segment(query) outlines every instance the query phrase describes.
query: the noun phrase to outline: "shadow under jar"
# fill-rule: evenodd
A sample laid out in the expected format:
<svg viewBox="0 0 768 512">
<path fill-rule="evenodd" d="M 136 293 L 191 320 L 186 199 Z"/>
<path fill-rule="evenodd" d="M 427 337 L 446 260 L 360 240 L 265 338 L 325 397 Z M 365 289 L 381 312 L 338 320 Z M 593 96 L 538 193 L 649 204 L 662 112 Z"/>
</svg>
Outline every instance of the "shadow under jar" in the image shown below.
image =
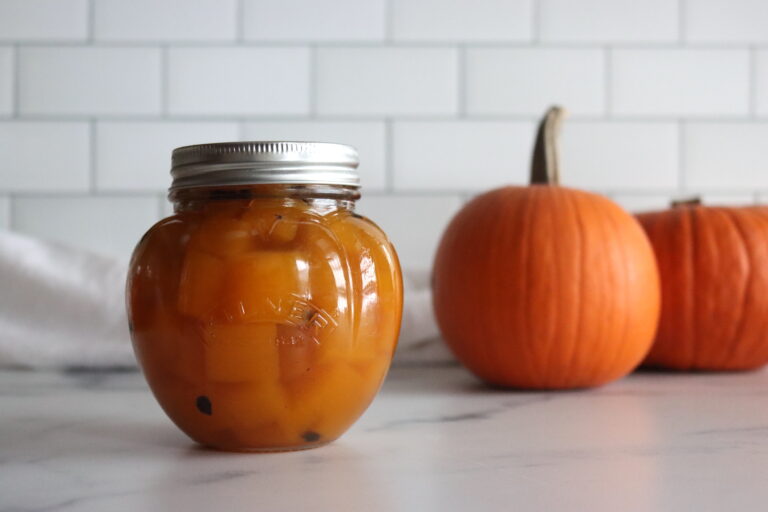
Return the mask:
<svg viewBox="0 0 768 512">
<path fill-rule="evenodd" d="M 402 313 L 402 282 L 397 256 L 385 234 L 371 221 L 353 212 L 359 193 L 356 151 L 341 144 L 290 142 L 244 142 L 187 146 L 174 150 L 171 195 L 175 214 L 157 223 L 146 233 L 134 251 L 127 279 L 127 305 L 134 349 L 145 376 L 158 402 L 177 426 L 198 443 L 219 449 L 241 451 L 275 451 L 308 448 L 334 441 L 353 424 L 373 400 L 387 372 L 396 345 Z"/>
</svg>

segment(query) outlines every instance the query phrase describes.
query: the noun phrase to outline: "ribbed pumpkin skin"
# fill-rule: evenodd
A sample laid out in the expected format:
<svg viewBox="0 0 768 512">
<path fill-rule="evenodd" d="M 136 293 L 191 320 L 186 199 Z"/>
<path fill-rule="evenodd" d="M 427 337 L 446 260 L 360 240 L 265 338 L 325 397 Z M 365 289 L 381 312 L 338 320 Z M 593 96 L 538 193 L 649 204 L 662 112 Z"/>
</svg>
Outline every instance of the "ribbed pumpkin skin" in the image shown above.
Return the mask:
<svg viewBox="0 0 768 512">
<path fill-rule="evenodd" d="M 696 206 L 684 206 L 661 212 L 637 215 L 656 252 L 662 284 L 662 314 L 655 342 L 645 361 L 644 365 L 682 370 L 744 370 L 757 368 L 768 363 L 768 207 L 725 208 Z"/>
<path fill-rule="evenodd" d="M 651 246 L 636 220 L 610 200 L 594 194 L 556 186 L 536 185 L 528 187 L 507 187 L 491 191 L 472 200 L 453 218 L 442 239 L 435 259 L 433 292 L 436 316 L 444 338 L 458 359 L 481 379 L 500 386 L 536 389 L 562 389 L 598 386 L 626 375 L 642 361 L 651 346 L 658 320 L 660 296 L 658 273 Z"/>
</svg>

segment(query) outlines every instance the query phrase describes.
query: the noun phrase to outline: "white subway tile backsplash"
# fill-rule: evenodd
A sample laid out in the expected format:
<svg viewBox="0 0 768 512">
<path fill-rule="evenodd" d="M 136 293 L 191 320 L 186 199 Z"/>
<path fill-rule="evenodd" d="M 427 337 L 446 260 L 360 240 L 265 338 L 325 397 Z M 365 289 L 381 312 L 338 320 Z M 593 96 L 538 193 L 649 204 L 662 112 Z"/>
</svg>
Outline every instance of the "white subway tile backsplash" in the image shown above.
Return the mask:
<svg viewBox="0 0 768 512">
<path fill-rule="evenodd" d="M 317 111 L 322 114 L 373 115 L 444 115 L 455 114 L 457 110 L 458 90 L 457 50 L 448 48 L 372 47 L 368 48 L 322 48 L 318 50 L 317 77 Z"/>
<path fill-rule="evenodd" d="M 466 109 L 469 114 L 511 114 L 540 115 L 551 104 L 558 103 L 567 106 L 570 113 L 598 115 L 605 112 L 605 85 L 604 52 L 598 49 L 481 48 L 466 50 Z"/>
<path fill-rule="evenodd" d="M 5 41 L 51 41 L 55 40 L 60 41 L 85 40 L 88 35 L 88 0 L 0 0 L 0 40 Z"/>
<path fill-rule="evenodd" d="M 734 193 L 712 192 L 705 192 L 700 195 L 703 204 L 711 206 L 748 206 L 757 204 L 755 194 L 749 193 Z"/>
<path fill-rule="evenodd" d="M 530 122 L 448 121 L 444 122 L 398 122 L 394 124 L 393 160 L 395 190 L 471 190 L 475 191 L 508 184 L 518 184 L 527 183 L 530 157 L 533 146 L 534 124 Z"/>
<path fill-rule="evenodd" d="M 612 195 L 612 198 L 631 213 L 636 213 L 665 210 L 671 208 L 674 201 L 686 200 L 699 197 L 705 206 L 744 206 L 756 204 L 755 194 L 749 193 L 719 193 L 691 191 L 681 192 L 659 193 L 645 195 L 624 193 Z"/>
<path fill-rule="evenodd" d="M 6 196 L 0 196 L 0 229 L 6 229 L 10 227 L 10 199 Z"/>
<path fill-rule="evenodd" d="M 395 40 L 414 41 L 526 41 L 531 39 L 533 31 L 533 0 L 392 0 L 392 32 Z"/>
<path fill-rule="evenodd" d="M 289 41 L 379 41 L 385 38 L 386 12 L 386 0 L 244 0 L 244 11 L 243 15 L 244 35 L 247 40 Z"/>
<path fill-rule="evenodd" d="M 171 151 L 176 147 L 193 144 L 239 140 L 239 128 L 236 122 L 103 122 L 97 124 L 96 141 L 96 185 L 98 190 L 128 190 L 132 191 L 151 190 L 165 191 L 170 185 Z"/>
<path fill-rule="evenodd" d="M 133 249 L 144 233 L 159 219 L 158 202 L 155 196 L 128 197 L 122 196 L 74 196 L 66 197 L 44 196 L 38 197 L 16 197 L 11 205 L 12 227 L 15 231 L 108 255 L 128 259 Z"/>
<path fill-rule="evenodd" d="M 536 120 L 550 104 L 561 103 L 573 116 L 562 126 L 562 183 L 608 194 L 631 211 L 666 208 L 671 200 L 700 194 L 709 205 L 768 202 L 768 1 L 753 0 L 0 0 L 0 225 L 124 256 L 160 212 L 172 209 L 161 201 L 169 184 L 170 150 L 185 144 L 242 139 L 295 139 L 343 142 L 358 147 L 363 195 L 359 209 L 383 226 L 394 239 L 406 268 L 429 268 L 440 233 L 464 198 L 496 186 L 527 183 Z"/>
<path fill-rule="evenodd" d="M 686 30 L 685 39 L 690 42 L 725 43 L 761 43 L 768 42 L 768 3 L 764 0 L 686 0 L 684 4 L 685 8 L 685 24 Z"/>
<path fill-rule="evenodd" d="M 747 49 L 613 49 L 612 65 L 613 85 L 611 93 L 613 113 L 621 115 L 673 117 L 722 116 L 746 115 L 749 108 L 749 55 Z"/>
<path fill-rule="evenodd" d="M 561 180 L 565 185 L 596 190 L 613 190 L 617 189 L 644 190 L 674 189 L 678 183 L 678 126 L 674 123 L 655 123 L 571 121 L 565 123 L 562 129 L 562 159 Z"/>
<path fill-rule="evenodd" d="M 94 0 L 94 36 L 96 40 L 113 41 L 231 41 L 235 39 L 237 28 L 237 0 Z"/>
<path fill-rule="evenodd" d="M 10 116 L 13 112 L 13 108 L 14 82 L 15 78 L 13 49 L 9 47 L 0 47 L 0 117 Z"/>
<path fill-rule="evenodd" d="M 702 123 L 687 124 L 684 131 L 685 165 L 685 182 L 687 187 L 711 190 L 722 189 L 731 190 L 740 188 L 751 189 L 768 187 L 768 125 L 753 123 L 726 122 L 710 123 Z"/>
<path fill-rule="evenodd" d="M 358 203 L 357 211 L 372 220 L 387 233 L 397 252 L 402 266 L 409 270 L 419 269 L 425 270 L 430 268 L 440 239 L 445 228 L 457 211 L 461 208 L 462 202 L 460 198 L 452 195 L 444 196 L 423 195 L 411 196 L 364 196 Z"/>
<path fill-rule="evenodd" d="M 625 193 L 611 194 L 611 198 L 630 213 L 637 213 L 663 210 L 669 208 L 671 203 L 675 198 L 675 193 L 657 193 L 649 194 Z"/>
<path fill-rule="evenodd" d="M 174 204 L 168 199 L 167 195 L 163 195 L 159 197 L 159 201 L 161 205 L 161 214 L 162 218 L 170 216 L 174 214 Z"/>
<path fill-rule="evenodd" d="M 590 42 L 669 42 L 678 40 L 678 2 L 669 0 L 578 0 L 540 0 L 540 36 L 542 41 L 551 42 L 585 43 Z"/>
<path fill-rule="evenodd" d="M 19 89 L 20 113 L 24 115 L 69 115 L 82 116 L 105 115 L 147 115 L 160 113 L 161 91 L 160 50 L 152 48 L 50 47 L 31 47 L 19 49 Z"/>
<path fill-rule="evenodd" d="M 0 122 L 0 191 L 86 191 L 89 187 L 90 153 L 89 128 L 87 123 L 81 122 Z"/>
<path fill-rule="evenodd" d="M 245 130 L 245 138 L 251 140 L 293 140 L 327 142 L 336 142 L 352 145 L 358 150 L 360 162 L 359 171 L 363 193 L 368 190 L 383 190 L 386 186 L 386 132 L 384 122 L 324 121 L 278 121 L 274 122 L 255 122 L 247 124 Z"/>
<path fill-rule="evenodd" d="M 760 116 L 768 116 L 768 50 L 761 50 L 756 52 L 755 57 L 755 74 L 753 87 L 755 91 L 755 104 L 756 114 Z"/>
<path fill-rule="evenodd" d="M 702 192 L 694 190 L 688 190 L 684 192 L 672 192 L 664 194 L 641 195 L 635 194 L 617 194 L 613 196 L 614 200 L 633 213 L 665 210 L 673 207 L 673 202 L 689 200 L 696 198 L 700 199 L 705 206 L 744 206 L 756 204 L 755 194 L 749 193 L 742 193 Z"/>
<path fill-rule="evenodd" d="M 300 115 L 309 113 L 310 81 L 310 53 L 308 48 L 236 48 L 201 48 L 170 48 L 168 59 L 168 88 L 169 102 L 168 109 L 171 114 L 188 115 Z"/>
</svg>

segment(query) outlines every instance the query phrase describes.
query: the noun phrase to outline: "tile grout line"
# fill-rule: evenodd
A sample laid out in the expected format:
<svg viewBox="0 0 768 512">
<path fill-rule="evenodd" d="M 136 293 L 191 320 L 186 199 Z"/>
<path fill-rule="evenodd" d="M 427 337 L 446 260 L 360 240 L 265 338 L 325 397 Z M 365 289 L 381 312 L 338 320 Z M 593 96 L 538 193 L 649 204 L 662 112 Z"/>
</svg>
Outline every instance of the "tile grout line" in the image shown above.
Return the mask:
<svg viewBox="0 0 768 512">
<path fill-rule="evenodd" d="M 394 0 L 384 0 L 384 38 L 383 42 L 386 46 L 392 43 L 394 39 Z"/>
<path fill-rule="evenodd" d="M 101 189 L 90 192 L 86 190 L 70 191 L 71 190 L 59 191 L 49 189 L 17 191 L 12 194 L 18 198 L 28 199 L 33 198 L 45 199 L 58 198 L 77 199 L 100 198 L 140 198 L 155 197 L 159 194 L 165 194 L 156 188 L 128 190 L 117 188 L 109 188 L 105 189 Z"/>
<path fill-rule="evenodd" d="M 97 116 L 99 121 L 108 122 L 147 122 L 160 121 L 197 122 L 235 122 L 242 121 L 257 122 L 310 121 L 314 119 L 307 114 L 295 115 L 258 114 L 248 115 L 225 114 L 219 115 L 170 113 L 166 116 L 151 114 L 130 115 L 122 114 L 106 114 Z M 389 116 L 370 114 L 372 115 L 318 114 L 316 120 L 331 122 L 381 122 L 389 119 L 396 122 L 448 122 L 457 120 L 456 113 L 422 114 Z M 535 113 L 501 114 L 468 114 L 461 120 L 480 122 L 510 122 L 525 123 L 538 120 L 539 114 Z M 737 115 L 724 113 L 688 117 L 689 120 L 716 124 L 740 122 L 753 123 L 762 123 L 767 119 L 763 116 Z M 81 115 L 52 113 L 44 114 L 34 113 L 17 115 L 18 121 L 57 122 L 86 122 L 93 117 L 85 113 Z M 679 114 L 661 115 L 622 115 L 611 115 L 610 121 L 617 123 L 636 123 L 645 124 L 674 123 L 680 119 Z M 606 121 L 606 115 L 571 114 L 568 121 L 587 122 Z"/>
<path fill-rule="evenodd" d="M 97 164 L 97 120 L 94 118 L 89 121 L 89 187 L 88 189 L 91 194 L 97 190 L 98 173 Z"/>
<path fill-rule="evenodd" d="M 685 137 L 687 129 L 686 121 L 681 118 L 678 122 L 677 135 L 678 139 L 677 143 L 678 157 L 678 175 L 677 177 L 679 193 L 685 193 L 687 187 L 686 170 L 685 147 L 686 149 Z"/>
<path fill-rule="evenodd" d="M 125 190 L 113 188 L 91 192 L 86 190 L 78 191 L 58 191 L 50 189 L 0 192 L 4 197 L 22 199 L 51 199 L 60 198 L 65 199 L 112 198 L 131 198 L 166 197 L 166 193 L 155 188 L 149 189 Z M 466 195 L 473 197 L 482 193 L 487 189 L 447 188 L 443 189 L 435 188 L 407 188 L 396 190 L 390 190 L 379 188 L 373 188 L 369 191 L 364 192 L 365 196 L 428 197 L 448 197 L 460 195 Z M 591 192 L 634 197 L 645 197 L 659 195 L 671 195 L 680 194 L 680 189 L 667 187 L 657 188 L 632 188 L 622 187 L 609 189 L 589 186 L 582 189 Z M 690 189 L 694 192 L 703 190 L 707 193 L 718 195 L 741 195 L 762 194 L 768 196 L 768 188 L 763 187 L 753 188 L 742 187 L 718 189 L 699 188 Z"/>
<path fill-rule="evenodd" d="M 686 4 L 686 0 L 678 0 L 677 5 L 677 9 L 678 21 L 677 25 L 678 35 L 678 46 L 685 46 L 687 32 L 686 19 L 685 21 L 687 8 Z"/>
<path fill-rule="evenodd" d="M 500 39 L 496 40 L 449 40 L 388 40 L 378 41 L 356 40 L 332 40 L 319 42 L 323 47 L 334 48 L 356 48 L 360 49 L 381 48 L 423 49 L 434 48 L 451 49 L 460 43 L 468 48 L 489 48 L 575 50 L 587 50 L 604 48 L 607 42 L 602 40 L 567 42 L 524 41 Z M 318 41 L 309 40 L 245 40 L 241 42 L 229 40 L 169 40 L 159 39 L 107 41 L 97 40 L 93 42 L 51 39 L 22 41 L 25 47 L 50 47 L 54 46 L 64 48 L 92 47 L 101 48 L 154 48 L 164 44 L 182 48 L 236 48 L 243 47 L 266 48 L 303 48 Z M 640 41 L 621 41 L 610 44 L 613 48 L 635 50 L 676 50 L 681 48 L 680 41 L 668 42 Z M 740 42 L 692 42 L 686 44 L 684 48 L 697 51 L 718 50 L 740 50 L 751 44 Z M 755 42 L 750 45 L 763 50 L 768 49 L 768 42 Z"/>
<path fill-rule="evenodd" d="M 309 45 L 309 74 L 308 79 L 309 83 L 308 92 L 308 112 L 309 118 L 313 120 L 317 119 L 317 103 L 318 99 L 317 95 L 318 85 L 318 54 L 319 50 L 316 44 Z"/>
<path fill-rule="evenodd" d="M 532 0 L 531 17 L 531 42 L 536 46 L 540 45 L 541 39 L 541 0 Z"/>
<path fill-rule="evenodd" d="M 339 39 L 318 42 L 323 46 L 330 48 L 409 48 L 413 49 L 436 48 L 455 48 L 458 43 L 468 48 L 495 48 L 569 50 L 593 50 L 605 48 L 606 40 L 576 41 L 571 42 L 557 41 L 541 41 L 498 39 L 494 40 L 469 40 L 451 39 L 429 40 L 397 40 L 389 38 L 382 40 L 349 40 Z M 226 40 L 162 39 L 150 38 L 143 40 L 64 40 L 51 38 L 47 39 L 16 41 L 30 48 L 50 47 L 73 48 L 156 48 L 160 45 L 167 44 L 181 48 L 237 48 L 242 47 L 267 48 L 304 48 L 312 41 L 306 40 L 246 40 L 240 41 Z M 752 46 L 758 49 L 768 49 L 768 42 L 698 42 L 685 43 L 685 48 L 693 50 L 739 50 Z M 680 50 L 681 41 L 646 41 L 618 41 L 610 43 L 613 48 L 632 50 Z M 9 41 L 4 44 L 14 44 Z"/>
<path fill-rule="evenodd" d="M 245 22 L 244 18 L 245 8 L 244 0 L 237 0 L 236 4 L 235 13 L 236 18 L 235 21 L 235 43 L 242 43 L 245 38 L 244 31 L 245 33 Z"/>
<path fill-rule="evenodd" d="M 467 114 L 467 78 L 466 63 L 467 61 L 466 48 L 460 44 L 457 48 L 457 116 L 460 120 L 466 118 Z"/>
<path fill-rule="evenodd" d="M 95 40 L 95 12 L 96 8 L 95 4 L 95 0 L 88 0 L 87 13 L 87 30 L 88 32 L 86 41 L 90 46 Z"/>
<path fill-rule="evenodd" d="M 167 44 L 160 47 L 160 67 L 161 107 L 161 113 L 160 117 L 164 120 L 168 118 L 169 110 L 169 48 Z"/>
<path fill-rule="evenodd" d="M 394 145 L 393 134 L 394 130 L 392 118 L 386 118 L 385 123 L 385 191 L 390 194 L 394 192 Z"/>
<path fill-rule="evenodd" d="M 12 92 L 12 119 L 20 119 L 21 77 L 21 73 L 20 56 L 21 50 L 18 44 L 13 45 L 13 61 L 12 66 L 14 77 L 13 75 Z"/>
<path fill-rule="evenodd" d="M 753 120 L 757 120 L 757 106 L 758 86 L 757 63 L 757 51 L 754 46 L 750 46 L 749 49 L 749 85 L 748 83 L 749 118 Z"/>
<path fill-rule="evenodd" d="M 611 120 L 613 113 L 613 52 L 611 46 L 606 46 L 604 49 L 604 89 L 604 117 Z"/>
</svg>

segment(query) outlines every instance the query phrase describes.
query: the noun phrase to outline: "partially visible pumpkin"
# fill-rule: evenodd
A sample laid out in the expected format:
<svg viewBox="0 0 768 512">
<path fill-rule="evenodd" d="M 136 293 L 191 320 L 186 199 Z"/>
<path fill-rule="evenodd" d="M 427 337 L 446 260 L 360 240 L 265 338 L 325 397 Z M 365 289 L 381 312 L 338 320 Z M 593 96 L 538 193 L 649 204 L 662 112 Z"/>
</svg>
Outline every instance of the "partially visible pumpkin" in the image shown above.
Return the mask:
<svg viewBox="0 0 768 512">
<path fill-rule="evenodd" d="M 656 340 L 645 361 L 644 365 L 681 370 L 748 370 L 768 364 L 768 207 L 707 207 L 693 201 L 678 203 L 668 210 L 637 215 L 650 239 L 656 254 L 662 283 L 662 312 Z"/>
<path fill-rule="evenodd" d="M 555 139 L 564 112 L 557 107 L 550 109 L 540 126 L 534 153 L 530 187 L 509 186 L 487 192 L 470 201 L 452 220 L 441 240 L 434 263 L 433 290 L 435 314 L 444 338 L 458 359 L 475 374 L 489 383 L 507 387 L 539 389 L 559 389 L 597 386 L 624 376 L 639 364 L 648 352 L 657 326 L 660 296 L 658 274 L 652 249 L 638 222 L 618 205 L 599 195 L 559 186 L 558 153 Z"/>
</svg>

